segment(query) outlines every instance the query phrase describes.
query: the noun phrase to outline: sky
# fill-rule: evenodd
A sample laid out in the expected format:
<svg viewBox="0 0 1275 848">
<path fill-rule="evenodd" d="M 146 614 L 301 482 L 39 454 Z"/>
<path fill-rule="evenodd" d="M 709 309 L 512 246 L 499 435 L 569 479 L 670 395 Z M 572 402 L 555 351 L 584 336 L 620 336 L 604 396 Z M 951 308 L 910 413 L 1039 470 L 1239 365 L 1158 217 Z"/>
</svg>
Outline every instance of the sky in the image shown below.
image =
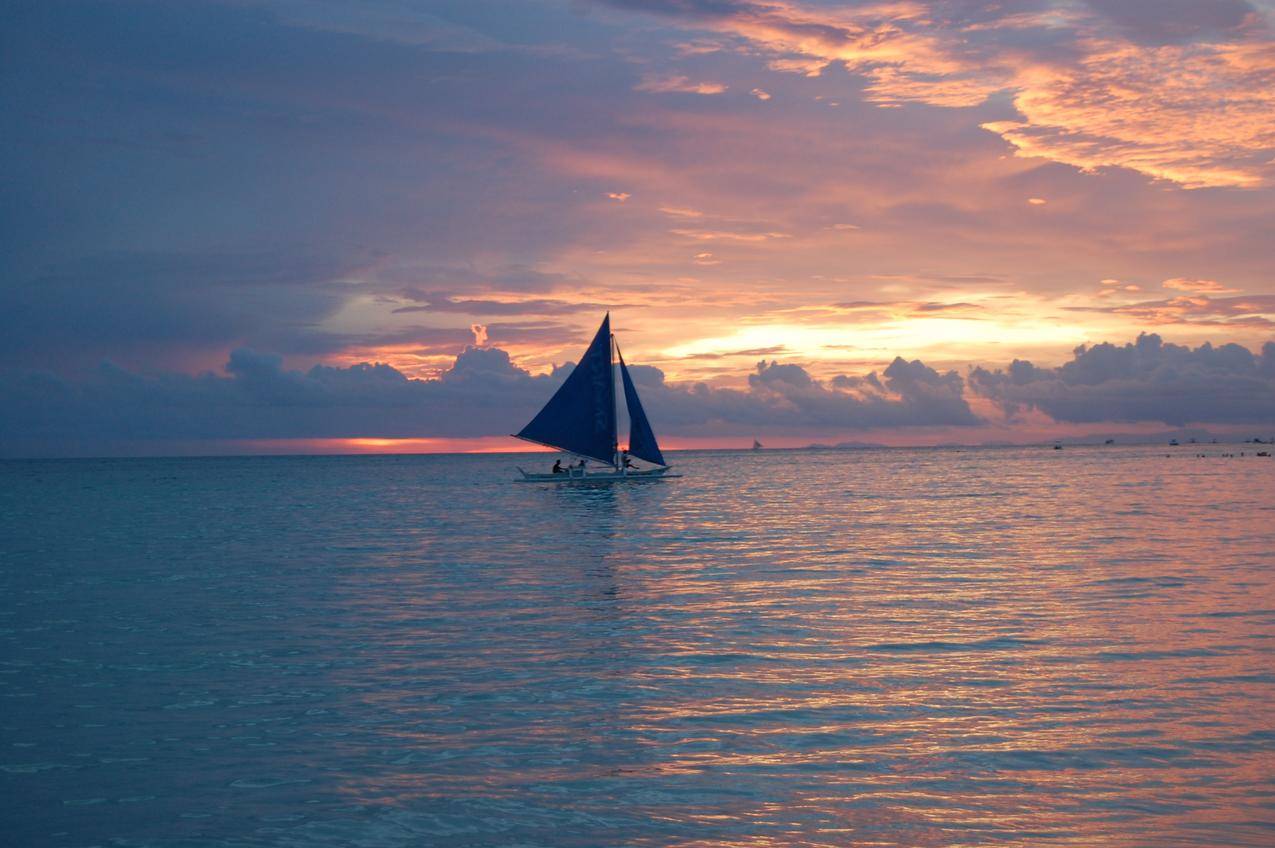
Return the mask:
<svg viewBox="0 0 1275 848">
<path fill-rule="evenodd" d="M 1014 442 L 1190 427 L 1267 438 L 1275 429 L 1275 2 L 1248 0 L 947 0 L 851 3 L 816 0 L 187 0 L 173 2 L 16 0 L 0 12 L 0 455 L 502 449 L 559 384 L 608 310 L 657 432 L 672 447 L 865 442 L 896 444 Z"/>
</svg>

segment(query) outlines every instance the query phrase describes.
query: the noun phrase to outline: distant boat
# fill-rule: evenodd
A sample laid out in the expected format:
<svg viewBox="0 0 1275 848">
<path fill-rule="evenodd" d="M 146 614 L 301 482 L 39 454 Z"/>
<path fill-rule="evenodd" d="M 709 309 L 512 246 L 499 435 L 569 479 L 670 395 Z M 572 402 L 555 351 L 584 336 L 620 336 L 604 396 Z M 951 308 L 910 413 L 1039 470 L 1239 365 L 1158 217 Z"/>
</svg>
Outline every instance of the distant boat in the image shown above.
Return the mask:
<svg viewBox="0 0 1275 848">
<path fill-rule="evenodd" d="M 1177 446 L 1179 445 L 1179 441 L 1175 438 L 1174 438 L 1170 440 L 1169 445 L 1172 446 Z"/>
<path fill-rule="evenodd" d="M 1062 450 L 1063 448 L 1061 441 L 1056 441 L 1053 446 L 1053 450 Z"/>
<path fill-rule="evenodd" d="M 662 479 L 682 476 L 668 473 L 670 467 L 664 458 L 610 327 L 608 312 L 593 340 L 571 373 L 541 410 L 515 437 L 526 441 L 559 449 L 580 459 L 579 464 L 571 464 L 557 473 L 529 473 L 518 467 L 523 482 L 608 482 Z M 617 358 L 630 425 L 627 452 L 619 449 L 615 370 Z M 642 469 L 631 462 L 632 457 L 651 465 Z M 598 465 L 590 468 L 589 461 Z"/>
<path fill-rule="evenodd" d="M 760 450 L 764 447 L 760 441 L 755 438 L 751 449 L 755 451 Z"/>
<path fill-rule="evenodd" d="M 1113 438 L 1109 438 L 1105 440 L 1104 444 L 1107 445 L 1111 445 L 1115 443 L 1115 441 Z"/>
</svg>

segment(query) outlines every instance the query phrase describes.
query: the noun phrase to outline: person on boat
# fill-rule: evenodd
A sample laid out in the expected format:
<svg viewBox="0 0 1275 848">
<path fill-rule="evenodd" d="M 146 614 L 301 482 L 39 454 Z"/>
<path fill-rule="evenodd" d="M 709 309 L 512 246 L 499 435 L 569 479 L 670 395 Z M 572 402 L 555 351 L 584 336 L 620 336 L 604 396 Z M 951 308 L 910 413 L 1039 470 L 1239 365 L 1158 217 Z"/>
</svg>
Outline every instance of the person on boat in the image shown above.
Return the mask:
<svg viewBox="0 0 1275 848">
<path fill-rule="evenodd" d="M 557 474 L 565 473 L 566 469 L 562 468 L 561 459 L 557 459 L 552 468 L 552 473 Z"/>
<path fill-rule="evenodd" d="M 634 468 L 636 467 L 629 456 L 627 451 L 621 452 L 622 466 L 625 469 Z"/>
</svg>

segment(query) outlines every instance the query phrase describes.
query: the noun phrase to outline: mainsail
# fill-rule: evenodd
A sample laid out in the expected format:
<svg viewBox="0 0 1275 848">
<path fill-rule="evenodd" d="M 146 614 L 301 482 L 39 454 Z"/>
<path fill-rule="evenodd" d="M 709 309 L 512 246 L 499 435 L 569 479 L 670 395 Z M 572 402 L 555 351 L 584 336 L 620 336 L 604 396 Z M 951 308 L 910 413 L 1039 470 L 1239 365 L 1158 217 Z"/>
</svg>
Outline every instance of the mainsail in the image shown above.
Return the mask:
<svg viewBox="0 0 1275 848">
<path fill-rule="evenodd" d="M 663 457 L 651 427 L 644 411 L 621 353 L 619 359 L 625 399 L 630 423 L 628 454 L 663 467 L 667 465 Z"/>
<path fill-rule="evenodd" d="M 572 372 L 541 411 L 518 433 L 517 437 L 613 465 L 617 448 L 617 425 L 615 403 L 615 384 L 611 353 L 611 334 L 608 312 L 592 342 Z M 660 452 L 654 448 L 657 458 Z"/>
</svg>

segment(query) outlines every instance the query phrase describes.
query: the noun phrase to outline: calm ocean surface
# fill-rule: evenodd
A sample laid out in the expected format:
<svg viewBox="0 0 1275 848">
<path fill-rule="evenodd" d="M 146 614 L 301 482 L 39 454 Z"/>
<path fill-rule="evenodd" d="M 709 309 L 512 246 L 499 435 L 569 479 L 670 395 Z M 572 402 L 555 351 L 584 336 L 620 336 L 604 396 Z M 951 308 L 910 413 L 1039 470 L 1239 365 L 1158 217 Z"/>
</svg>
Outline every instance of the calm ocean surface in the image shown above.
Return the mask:
<svg viewBox="0 0 1275 848">
<path fill-rule="evenodd" d="M 17 846 L 672 846 L 1275 845 L 1275 459 L 1215 456 L 1230 447 L 1214 446 L 674 454 L 684 479 L 613 487 L 513 485 L 514 464 L 547 465 L 552 456 L 250 458 L 0 462 L 0 842 Z"/>
</svg>

